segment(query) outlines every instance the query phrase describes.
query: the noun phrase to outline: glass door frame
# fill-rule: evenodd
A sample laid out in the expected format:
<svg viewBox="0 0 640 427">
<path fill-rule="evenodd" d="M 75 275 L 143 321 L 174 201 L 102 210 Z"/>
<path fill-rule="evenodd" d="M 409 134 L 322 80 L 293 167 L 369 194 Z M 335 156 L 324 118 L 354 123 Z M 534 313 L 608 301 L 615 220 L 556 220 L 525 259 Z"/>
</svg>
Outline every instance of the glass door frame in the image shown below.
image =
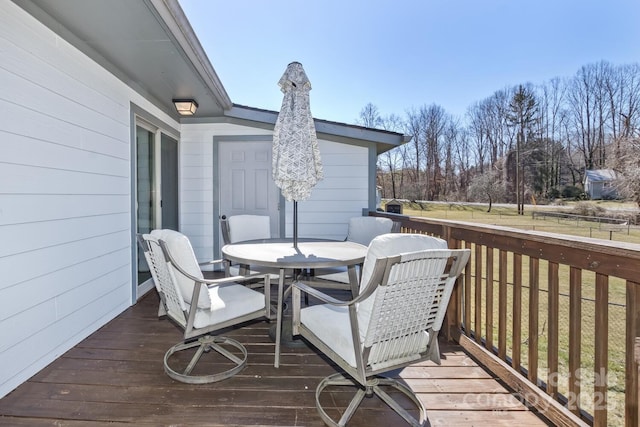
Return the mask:
<svg viewBox="0 0 640 427">
<path fill-rule="evenodd" d="M 131 189 L 130 227 L 131 235 L 131 280 L 132 286 L 131 303 L 134 304 L 140 297 L 153 288 L 151 279 L 138 284 L 138 247 L 136 234 L 138 229 L 138 211 L 137 152 L 137 132 L 139 127 L 153 134 L 154 155 L 153 164 L 153 186 L 152 193 L 156 195 L 153 201 L 153 219 L 152 228 L 159 228 L 162 224 L 161 196 L 162 192 L 161 171 L 161 140 L 163 134 L 175 140 L 178 148 L 178 173 L 180 173 L 179 163 L 180 141 L 180 133 L 178 129 L 157 118 L 135 104 L 131 103 L 130 116 L 130 145 Z M 179 188 L 178 184 L 178 200 L 180 199 Z"/>
</svg>

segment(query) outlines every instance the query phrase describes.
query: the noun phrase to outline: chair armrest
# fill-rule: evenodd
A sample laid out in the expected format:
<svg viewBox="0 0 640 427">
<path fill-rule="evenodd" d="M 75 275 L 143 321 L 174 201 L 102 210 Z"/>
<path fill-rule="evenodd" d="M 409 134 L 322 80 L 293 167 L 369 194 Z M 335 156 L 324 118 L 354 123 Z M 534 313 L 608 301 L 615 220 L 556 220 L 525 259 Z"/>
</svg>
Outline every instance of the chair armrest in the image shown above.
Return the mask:
<svg viewBox="0 0 640 427">
<path fill-rule="evenodd" d="M 312 296 L 324 302 L 332 305 L 341 306 L 347 306 L 353 303 L 356 300 L 351 300 L 347 301 L 334 298 L 322 292 L 317 289 L 307 285 L 301 282 L 295 282 L 292 284 L 294 299 L 296 294 L 300 296 L 300 291 Z"/>
<path fill-rule="evenodd" d="M 214 259 L 216 260 L 212 260 L 198 263 L 199 266 L 204 266 L 216 264 L 222 264 L 226 261 L 223 259 Z"/>
<path fill-rule="evenodd" d="M 387 261 L 386 257 L 377 260 L 370 280 L 362 293 L 350 300 L 340 300 L 327 295 L 316 289 L 310 286 L 300 282 L 295 282 L 291 285 L 293 302 L 294 300 L 294 308 L 296 301 L 299 301 L 301 291 L 307 294 L 315 297 L 326 303 L 337 306 L 346 306 L 348 307 L 360 302 L 370 296 L 380 284 L 384 274 Z"/>
<path fill-rule="evenodd" d="M 195 277 L 187 272 L 177 263 L 168 249 L 164 241 L 159 241 L 160 245 L 166 257 L 171 265 L 178 270 L 181 274 L 195 282 L 210 285 L 218 285 L 233 282 L 239 282 L 246 281 L 251 279 L 260 278 L 266 279 L 267 274 L 259 273 L 243 276 L 233 276 L 216 279 L 207 279 Z"/>
<path fill-rule="evenodd" d="M 296 294 L 299 297 L 301 291 L 307 294 L 315 297 L 325 303 L 337 306 L 349 306 L 360 302 L 370 296 L 373 291 L 373 289 L 368 290 L 354 298 L 349 300 L 343 300 L 337 299 L 326 294 L 313 287 L 300 282 L 296 282 L 291 285 L 294 299 Z M 377 287 L 376 285 L 371 288 Z"/>
<path fill-rule="evenodd" d="M 246 275 L 246 276 L 241 275 L 237 276 L 231 276 L 222 278 L 214 279 L 198 279 L 199 282 L 209 285 L 217 285 L 232 282 L 242 282 L 254 279 L 263 279 L 268 275 L 266 274 L 255 273 L 257 274 Z"/>
</svg>

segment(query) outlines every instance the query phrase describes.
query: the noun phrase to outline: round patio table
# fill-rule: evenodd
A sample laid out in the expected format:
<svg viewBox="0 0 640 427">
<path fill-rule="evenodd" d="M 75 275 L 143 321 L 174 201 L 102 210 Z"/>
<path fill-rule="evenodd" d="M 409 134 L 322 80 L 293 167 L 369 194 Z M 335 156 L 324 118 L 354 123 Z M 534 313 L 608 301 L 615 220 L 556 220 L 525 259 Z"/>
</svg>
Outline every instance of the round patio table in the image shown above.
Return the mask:
<svg viewBox="0 0 640 427">
<path fill-rule="evenodd" d="M 235 243 L 223 246 L 221 250 L 224 259 L 236 263 L 275 268 L 279 269 L 279 273 L 274 366 L 279 368 L 280 347 L 281 343 L 283 302 L 285 275 L 286 270 L 296 270 L 328 268 L 347 266 L 352 294 L 357 296 L 358 290 L 358 284 L 355 266 L 363 263 L 368 247 L 357 243 L 346 241 L 334 241 L 315 239 L 299 239 L 295 248 L 291 239 L 264 239 Z"/>
</svg>

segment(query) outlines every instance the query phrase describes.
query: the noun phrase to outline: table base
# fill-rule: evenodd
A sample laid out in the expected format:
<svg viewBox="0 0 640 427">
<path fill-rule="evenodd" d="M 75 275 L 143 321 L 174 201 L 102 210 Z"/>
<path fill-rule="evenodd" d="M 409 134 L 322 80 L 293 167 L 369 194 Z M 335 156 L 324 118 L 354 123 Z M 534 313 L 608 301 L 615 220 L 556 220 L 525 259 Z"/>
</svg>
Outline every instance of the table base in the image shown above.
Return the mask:
<svg viewBox="0 0 640 427">
<path fill-rule="evenodd" d="M 281 335 L 280 344 L 288 348 L 297 348 L 306 347 L 307 345 L 303 339 L 299 337 L 294 338 L 292 331 L 292 317 L 288 316 L 284 316 L 282 320 Z M 274 343 L 276 339 L 276 331 L 277 325 L 275 324 L 269 328 L 269 336 Z"/>
</svg>

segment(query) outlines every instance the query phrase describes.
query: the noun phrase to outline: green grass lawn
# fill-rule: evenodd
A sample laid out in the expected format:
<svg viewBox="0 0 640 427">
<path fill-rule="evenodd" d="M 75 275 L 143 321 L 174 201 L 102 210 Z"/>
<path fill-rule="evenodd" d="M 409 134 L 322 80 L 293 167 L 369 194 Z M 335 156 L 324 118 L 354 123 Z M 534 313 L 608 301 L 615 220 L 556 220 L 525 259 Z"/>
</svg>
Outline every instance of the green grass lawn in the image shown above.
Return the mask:
<svg viewBox="0 0 640 427">
<path fill-rule="evenodd" d="M 422 203 L 422 208 L 416 203 L 403 205 L 403 214 L 411 216 L 462 221 L 509 227 L 526 230 L 533 230 L 618 241 L 640 244 L 640 226 L 631 226 L 628 230 L 610 232 L 607 227 L 596 222 L 584 221 L 577 221 L 557 218 L 533 219 L 532 213 L 536 211 L 548 211 L 557 212 L 561 210 L 569 212 L 575 203 L 569 203 L 565 206 L 560 207 L 538 206 L 525 206 L 525 215 L 518 215 L 515 207 L 493 206 L 491 212 L 487 212 L 488 206 L 484 205 L 452 203 Z M 606 209 L 610 209 L 613 215 L 619 210 L 638 210 L 633 204 L 611 201 L 601 201 L 597 202 L 588 202 Z"/>
<path fill-rule="evenodd" d="M 634 243 L 640 243 L 640 226 L 631 226 L 628 230 L 611 232 L 596 222 L 549 218 L 532 219 L 532 212 L 559 208 L 539 207 L 525 207 L 525 215 L 518 215 L 514 207 L 495 206 L 487 213 L 487 206 L 438 203 L 404 205 L 403 214 L 411 216 L 469 222 L 601 239 Z M 624 418 L 625 356 L 624 352 L 626 288 L 623 280 L 611 276 L 609 283 L 609 342 L 607 383 L 608 424 L 622 426 Z M 593 393 L 594 376 L 595 273 L 583 270 L 581 293 L 582 300 L 581 315 L 581 378 L 582 390 L 579 405 L 588 412 L 593 413 L 594 398 Z M 558 387 L 561 394 L 568 394 L 569 300 L 569 267 L 560 266 L 560 293 L 559 376 Z M 539 295 L 538 356 L 539 362 L 538 377 L 545 382 L 547 378 L 547 326 L 548 306 L 547 261 L 541 261 L 539 265 Z M 528 368 L 529 314 L 529 259 L 522 257 L 522 314 L 520 319 L 522 327 L 522 344 L 521 358 L 523 367 Z M 508 355 L 513 357 L 513 310 L 513 255 L 509 254 L 507 278 L 509 283 L 507 297 L 507 341 Z M 494 326 L 492 332 L 494 345 L 498 344 L 498 256 L 497 251 L 494 255 Z M 485 304 L 481 307 L 483 324 L 475 326 L 474 283 L 472 278 L 468 291 L 472 294 L 470 326 L 472 330 L 480 329 L 480 334 L 486 337 Z M 634 209 L 631 205 L 627 206 L 614 202 L 609 202 L 609 206 L 616 209 Z M 471 255 L 472 272 L 475 272 L 475 257 Z M 486 289 L 482 288 L 482 296 L 486 297 Z M 569 211 L 572 207 L 566 206 L 562 210 Z M 481 273 L 485 276 L 484 265 Z"/>
</svg>

